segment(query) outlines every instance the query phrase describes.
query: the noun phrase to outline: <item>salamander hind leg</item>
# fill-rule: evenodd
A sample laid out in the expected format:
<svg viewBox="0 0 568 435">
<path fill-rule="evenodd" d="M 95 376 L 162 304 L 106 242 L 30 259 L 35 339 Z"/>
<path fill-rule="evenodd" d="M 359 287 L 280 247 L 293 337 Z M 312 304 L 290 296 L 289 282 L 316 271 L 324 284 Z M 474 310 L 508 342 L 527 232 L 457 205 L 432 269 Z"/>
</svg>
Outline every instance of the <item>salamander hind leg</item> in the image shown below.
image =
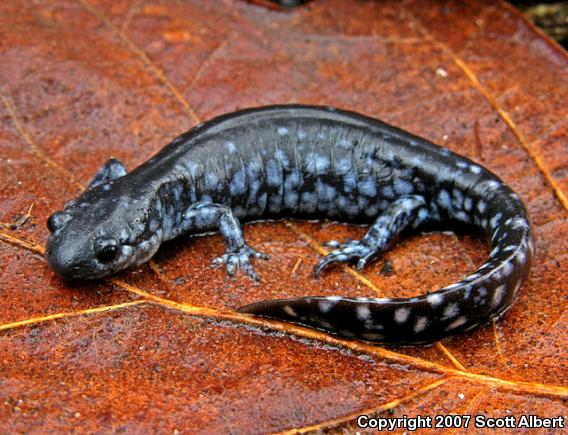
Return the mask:
<svg viewBox="0 0 568 435">
<path fill-rule="evenodd" d="M 220 204 L 202 203 L 197 203 L 190 207 L 186 212 L 184 216 L 184 220 L 188 229 L 202 231 L 213 229 L 219 230 L 227 246 L 226 253 L 212 260 L 212 267 L 218 267 L 225 264 L 228 275 L 234 277 L 238 270 L 242 270 L 252 279 L 258 282 L 260 280 L 250 261 L 251 258 L 268 260 L 269 256 L 248 246 L 244 239 L 241 227 L 239 221 L 233 214 L 230 208 Z"/>
<path fill-rule="evenodd" d="M 406 228 L 411 225 L 415 227 L 427 219 L 429 214 L 426 207 L 424 198 L 416 195 L 402 197 L 392 203 L 376 220 L 371 226 L 365 236 L 360 240 L 354 240 L 343 243 L 332 241 L 325 244 L 335 249 L 323 258 L 314 269 L 314 275 L 317 279 L 325 268 L 332 264 L 346 262 L 356 262 L 356 268 L 361 271 L 366 264 L 380 253 L 385 251 L 396 236 Z"/>
</svg>

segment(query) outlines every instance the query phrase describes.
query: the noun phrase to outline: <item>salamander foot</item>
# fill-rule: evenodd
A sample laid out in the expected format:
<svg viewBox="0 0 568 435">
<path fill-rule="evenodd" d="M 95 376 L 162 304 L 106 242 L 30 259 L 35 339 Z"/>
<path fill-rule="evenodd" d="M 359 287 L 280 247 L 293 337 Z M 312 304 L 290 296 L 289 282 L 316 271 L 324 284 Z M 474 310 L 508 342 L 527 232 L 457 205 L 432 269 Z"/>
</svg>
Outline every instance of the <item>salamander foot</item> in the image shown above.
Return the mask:
<svg viewBox="0 0 568 435">
<path fill-rule="evenodd" d="M 254 281 L 259 282 L 260 278 L 254 269 L 250 261 L 250 257 L 258 259 L 268 260 L 269 256 L 246 245 L 232 252 L 228 252 L 216 258 L 212 262 L 212 267 L 219 267 L 224 264 L 228 275 L 232 277 L 236 275 L 237 270 L 242 270 Z"/>
<path fill-rule="evenodd" d="M 323 270 L 330 265 L 335 263 L 350 262 L 354 261 L 358 259 L 356 267 L 359 271 L 363 269 L 368 262 L 370 260 L 377 254 L 379 250 L 376 245 L 370 245 L 363 240 L 350 240 L 343 243 L 339 243 L 335 241 L 326 242 L 326 246 L 336 249 L 323 258 L 314 269 L 314 276 L 318 278 Z"/>
</svg>

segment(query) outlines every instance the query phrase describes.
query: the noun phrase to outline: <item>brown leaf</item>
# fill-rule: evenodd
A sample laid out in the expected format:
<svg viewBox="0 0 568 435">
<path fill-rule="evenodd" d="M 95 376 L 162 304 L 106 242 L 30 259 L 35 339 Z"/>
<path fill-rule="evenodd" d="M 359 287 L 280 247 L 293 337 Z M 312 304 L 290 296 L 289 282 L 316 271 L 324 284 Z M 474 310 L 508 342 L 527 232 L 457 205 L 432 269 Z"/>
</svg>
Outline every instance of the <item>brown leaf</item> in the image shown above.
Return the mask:
<svg viewBox="0 0 568 435">
<path fill-rule="evenodd" d="M 568 153 L 566 148 L 568 81 L 566 53 L 530 25 L 506 3 L 487 1 L 451 1 L 355 2 L 348 0 L 317 0 L 292 11 L 273 10 L 237 0 L 140 1 L 76 0 L 33 2 L 19 1 L 1 2 L 0 84 L 0 167 L 0 251 L 1 261 L 0 350 L 1 428 L 5 431 L 119 431 L 300 432 L 339 427 L 346 431 L 358 430 L 355 417 L 365 412 L 389 417 L 446 414 L 499 416 L 533 414 L 548 418 L 566 414 L 566 270 L 568 266 Z M 202 120 L 243 107 L 292 102 L 333 105 L 376 116 L 468 156 L 495 171 L 524 198 L 534 222 L 538 253 L 530 278 L 513 308 L 498 322 L 428 347 L 388 348 L 339 339 L 311 329 L 240 315 L 233 309 L 256 300 L 306 295 L 409 296 L 451 283 L 481 263 L 487 253 L 475 235 L 425 234 L 405 239 L 361 275 L 348 268 L 334 270 L 316 281 L 309 276 L 325 240 L 362 235 L 363 228 L 331 223 L 282 222 L 248 225 L 244 231 L 251 244 L 272 255 L 272 260 L 256 264 L 263 281 L 259 287 L 242 276 L 234 282 L 208 264 L 224 248 L 219 236 L 180 239 L 163 247 L 152 263 L 98 283 L 70 284 L 55 276 L 42 259 L 46 217 L 73 197 L 111 155 L 135 167 L 179 133 Z"/>
</svg>

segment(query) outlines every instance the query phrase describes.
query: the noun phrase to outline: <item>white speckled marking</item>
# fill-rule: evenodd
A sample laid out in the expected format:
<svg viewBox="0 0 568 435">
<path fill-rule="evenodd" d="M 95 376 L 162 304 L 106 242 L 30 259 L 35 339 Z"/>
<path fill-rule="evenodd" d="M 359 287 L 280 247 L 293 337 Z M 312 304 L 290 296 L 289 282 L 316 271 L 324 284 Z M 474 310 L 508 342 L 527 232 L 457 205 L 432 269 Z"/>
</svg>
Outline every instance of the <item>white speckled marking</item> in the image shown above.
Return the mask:
<svg viewBox="0 0 568 435">
<path fill-rule="evenodd" d="M 502 184 L 496 181 L 492 180 L 486 182 L 487 188 L 490 190 L 494 190 L 498 189 L 501 185 Z"/>
<path fill-rule="evenodd" d="M 327 299 L 319 301 L 318 307 L 319 309 L 322 313 L 326 313 L 330 311 L 336 303 L 336 301 L 328 300 L 330 299 Z"/>
<path fill-rule="evenodd" d="M 293 308 L 287 305 L 283 307 L 283 311 L 288 315 L 291 317 L 297 317 L 297 313 L 295 312 Z"/>
<path fill-rule="evenodd" d="M 446 320 L 454 317 L 458 315 L 460 310 L 459 309 L 459 305 L 456 303 L 450 303 L 445 307 L 443 311 L 442 320 Z"/>
<path fill-rule="evenodd" d="M 414 333 L 419 333 L 425 330 L 428 324 L 428 320 L 426 316 L 422 316 L 418 317 L 414 325 L 413 329 Z"/>
<path fill-rule="evenodd" d="M 463 325 L 467 322 L 467 318 L 463 316 L 461 316 L 459 317 L 448 325 L 445 329 L 447 331 L 449 331 L 457 328 Z"/>
<path fill-rule="evenodd" d="M 361 321 L 366 321 L 370 319 L 371 319 L 371 312 L 368 306 L 366 305 L 358 305 L 356 309 L 357 318 Z"/>
<path fill-rule="evenodd" d="M 502 213 L 496 213 L 490 220 L 490 222 L 491 228 L 495 228 L 499 225 L 502 218 Z"/>
<path fill-rule="evenodd" d="M 441 190 L 438 195 L 438 202 L 441 207 L 447 210 L 451 210 L 452 208 L 452 202 L 450 194 L 445 190 Z"/>
<path fill-rule="evenodd" d="M 511 227 L 515 229 L 522 228 L 528 228 L 528 222 L 523 218 L 522 218 L 516 217 L 518 218 L 514 218 L 511 223 Z"/>
<path fill-rule="evenodd" d="M 481 167 L 480 167 L 476 165 L 471 165 L 469 169 L 470 169 L 471 172 L 476 174 L 480 174 L 482 170 Z"/>
<path fill-rule="evenodd" d="M 502 266 L 502 272 L 503 276 L 507 276 L 511 274 L 513 272 L 514 268 L 513 264 L 509 261 L 506 261 Z"/>
<path fill-rule="evenodd" d="M 230 141 L 225 143 L 225 146 L 229 152 L 229 153 L 233 153 L 236 152 L 236 146 L 234 142 L 233 142 Z"/>
<path fill-rule="evenodd" d="M 507 289 L 505 284 L 504 284 L 497 287 L 494 292 L 492 300 L 492 306 L 493 308 L 497 308 L 501 303 L 505 294 Z"/>
<path fill-rule="evenodd" d="M 444 301 L 444 297 L 442 294 L 438 293 L 434 293 L 427 296 L 427 300 L 431 306 L 435 307 L 436 306 L 440 305 Z"/>
<path fill-rule="evenodd" d="M 399 324 L 403 324 L 408 318 L 410 314 L 410 308 L 406 308 L 402 307 L 404 308 L 399 308 L 395 310 L 394 315 L 394 320 Z"/>
</svg>

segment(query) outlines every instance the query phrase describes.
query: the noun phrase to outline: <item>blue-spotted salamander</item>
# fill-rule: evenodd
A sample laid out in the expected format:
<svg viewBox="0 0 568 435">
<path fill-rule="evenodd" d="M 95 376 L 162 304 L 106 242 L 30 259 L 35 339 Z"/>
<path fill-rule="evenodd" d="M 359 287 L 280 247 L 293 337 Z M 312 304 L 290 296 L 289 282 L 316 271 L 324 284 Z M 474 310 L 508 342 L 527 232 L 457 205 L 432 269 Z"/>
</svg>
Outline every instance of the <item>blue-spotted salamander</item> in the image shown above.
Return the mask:
<svg viewBox="0 0 568 435">
<path fill-rule="evenodd" d="M 242 312 L 310 326 L 345 337 L 378 342 L 407 344 L 429 342 L 476 327 L 502 314 L 512 304 L 528 274 L 534 248 L 527 213 L 519 197 L 491 172 L 468 159 L 383 122 L 352 112 L 316 106 L 284 105 L 242 110 L 215 118 L 179 136 L 149 160 L 129 173 L 120 162 L 112 158 L 99 170 L 86 191 L 48 219 L 49 236 L 46 252 L 47 263 L 57 272 L 68 279 L 96 279 L 148 261 L 163 242 L 184 234 L 218 229 L 228 245 L 225 254 L 214 260 L 214 264 L 224 265 L 231 276 L 239 269 L 258 281 L 250 259 L 268 258 L 246 244 L 239 221 L 286 217 L 315 218 L 326 217 L 335 221 L 370 222 L 370 228 L 361 240 L 328 243 L 334 249 L 315 266 L 315 277 L 333 263 L 353 262 L 360 271 L 371 260 L 385 251 L 401 231 L 434 226 L 442 229 L 454 222 L 477 227 L 489 238 L 491 249 L 488 261 L 466 278 L 439 290 L 411 298 L 353 298 L 338 296 L 318 296 L 262 301 L 240 308 Z"/>
</svg>

